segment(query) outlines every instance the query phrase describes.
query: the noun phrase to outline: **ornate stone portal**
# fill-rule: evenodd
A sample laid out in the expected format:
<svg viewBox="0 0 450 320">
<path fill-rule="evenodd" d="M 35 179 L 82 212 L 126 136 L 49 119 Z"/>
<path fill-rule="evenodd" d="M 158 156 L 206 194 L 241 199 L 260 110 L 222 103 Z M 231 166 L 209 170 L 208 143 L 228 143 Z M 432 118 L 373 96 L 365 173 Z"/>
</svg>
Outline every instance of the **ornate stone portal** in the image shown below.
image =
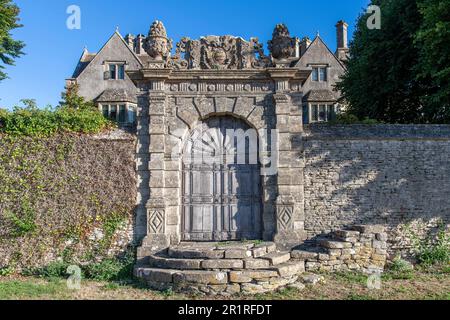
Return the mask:
<svg viewBox="0 0 450 320">
<path fill-rule="evenodd" d="M 279 247 L 292 247 L 304 241 L 303 162 L 300 143 L 302 131 L 302 84 L 311 72 L 291 67 L 295 61 L 295 42 L 284 25 L 278 25 L 270 42 L 271 56 L 265 56 L 261 45 L 255 37 L 249 41 L 233 36 L 210 36 L 195 40 L 184 38 L 176 46 L 175 56 L 170 55 L 172 44 L 162 23 L 157 21 L 152 26 L 144 45 L 149 58 L 142 70 L 132 70 L 127 72 L 139 89 L 138 127 L 141 146 L 148 147 L 148 165 L 150 176 L 148 188 L 149 198 L 147 205 L 147 234 L 138 255 L 143 258 L 156 251 L 189 239 L 189 235 L 197 234 L 190 239 L 197 241 L 226 240 L 242 240 L 243 236 L 275 242 Z M 185 146 L 196 129 L 212 119 L 226 124 L 216 130 L 223 133 L 229 128 L 225 125 L 233 119 L 257 133 L 258 162 L 259 178 L 249 178 L 248 172 L 256 170 L 255 164 L 239 164 L 239 169 L 227 163 L 207 164 L 198 170 L 186 164 Z M 250 230 L 241 230 L 246 223 L 258 224 Z M 216 141 L 222 149 L 226 144 L 225 140 Z M 246 203 L 253 204 L 250 210 Z M 210 151 L 217 156 L 217 151 Z M 184 202 L 187 197 L 190 202 Z"/>
</svg>

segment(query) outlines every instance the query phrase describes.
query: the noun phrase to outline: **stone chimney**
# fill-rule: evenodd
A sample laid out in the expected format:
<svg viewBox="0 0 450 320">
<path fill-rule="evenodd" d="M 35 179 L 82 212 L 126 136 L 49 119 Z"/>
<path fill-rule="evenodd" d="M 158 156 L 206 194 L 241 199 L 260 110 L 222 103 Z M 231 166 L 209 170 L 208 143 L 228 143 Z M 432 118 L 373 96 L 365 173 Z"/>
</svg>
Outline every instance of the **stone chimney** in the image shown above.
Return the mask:
<svg viewBox="0 0 450 320">
<path fill-rule="evenodd" d="M 135 37 L 131 34 L 127 34 L 124 40 L 125 40 L 125 41 L 130 48 L 134 51 L 134 41 Z"/>
<path fill-rule="evenodd" d="M 343 61 L 347 60 L 348 56 L 348 24 L 342 20 L 341 20 L 336 24 L 337 36 L 337 48 L 336 55 L 339 59 Z"/>
<path fill-rule="evenodd" d="M 144 44 L 146 37 L 142 34 L 138 34 L 140 35 L 137 35 L 134 41 L 135 43 L 134 42 L 135 53 L 138 54 L 144 54 L 145 52 L 144 48 Z"/>
<path fill-rule="evenodd" d="M 301 40 L 300 45 L 300 56 L 304 56 L 303 55 L 306 51 L 310 45 L 311 43 L 311 39 L 310 41 L 309 37 L 305 37 Z"/>
</svg>

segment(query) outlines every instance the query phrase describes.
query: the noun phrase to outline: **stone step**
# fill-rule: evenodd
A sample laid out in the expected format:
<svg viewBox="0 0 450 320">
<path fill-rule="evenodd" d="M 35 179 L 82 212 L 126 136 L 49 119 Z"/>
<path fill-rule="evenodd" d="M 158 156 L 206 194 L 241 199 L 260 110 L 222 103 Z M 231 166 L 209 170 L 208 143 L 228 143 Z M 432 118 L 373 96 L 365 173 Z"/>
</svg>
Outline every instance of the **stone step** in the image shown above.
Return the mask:
<svg viewBox="0 0 450 320">
<path fill-rule="evenodd" d="M 148 282 L 169 283 L 173 283 L 173 275 L 178 272 L 180 271 L 178 270 L 163 269 L 159 269 L 144 267 L 140 267 L 142 268 L 135 268 L 134 272 L 134 276 L 137 278 L 141 279 Z"/>
<path fill-rule="evenodd" d="M 348 242 L 339 241 L 325 240 L 321 240 L 320 242 L 319 240 L 319 245 L 325 248 L 330 249 L 338 249 L 351 248 L 352 246 L 352 244 Z"/>
<path fill-rule="evenodd" d="M 196 284 L 213 285 L 217 285 L 228 284 L 228 273 L 220 271 L 210 271 L 197 270 L 193 271 L 188 271 L 178 272 L 173 275 L 173 282 L 175 285 L 180 284 L 186 285 L 187 284 Z"/>
<path fill-rule="evenodd" d="M 271 252 L 273 253 L 269 253 L 262 257 L 261 258 L 269 261 L 271 266 L 278 265 L 288 261 L 291 259 L 291 253 L 289 252 Z"/>
<path fill-rule="evenodd" d="M 211 259 L 207 260 L 203 260 L 201 264 L 201 268 L 206 269 L 244 269 L 244 260 L 238 259 L 220 259 L 214 260 Z"/>
<path fill-rule="evenodd" d="M 179 259 L 239 259 L 258 258 L 276 251 L 276 246 L 274 243 L 268 242 L 258 244 L 252 243 L 231 242 L 229 243 L 209 243 L 193 244 L 183 243 L 177 246 L 168 248 L 168 254 L 170 258 Z"/>
<path fill-rule="evenodd" d="M 291 253 L 291 257 L 292 259 L 301 260 L 315 260 L 318 258 L 319 254 L 319 252 L 315 252 L 302 250 L 293 250 Z"/>
<path fill-rule="evenodd" d="M 342 230 L 336 230 L 338 231 L 334 231 L 332 234 L 333 239 L 340 241 L 355 243 L 357 242 L 360 235 L 360 232 L 358 231 Z"/>
<path fill-rule="evenodd" d="M 191 270 L 176 270 L 166 269 L 144 268 L 137 268 L 134 273 L 136 277 L 141 279 L 150 283 L 181 284 L 198 284 L 213 285 L 228 284 L 228 273 L 219 271 Z"/>
<path fill-rule="evenodd" d="M 164 269 L 188 270 L 197 270 L 201 269 L 201 265 L 204 260 L 196 259 L 176 259 L 160 256 L 150 256 L 148 260 L 149 267 L 153 268 Z"/>
<path fill-rule="evenodd" d="M 270 269 L 277 271 L 278 275 L 282 277 L 289 277 L 301 274 L 305 272 L 305 261 L 299 260 L 295 261 L 289 261 L 275 266 Z"/>
<path fill-rule="evenodd" d="M 250 283 L 254 281 L 261 281 L 266 279 L 275 278 L 279 276 L 278 272 L 275 270 L 244 270 L 242 271 L 231 271 L 229 274 L 229 281 L 232 283 Z"/>
<path fill-rule="evenodd" d="M 196 248 L 191 248 L 175 247 L 168 249 L 168 253 L 169 257 L 177 259 L 223 259 L 224 257 L 225 250 L 215 250 L 215 248 L 206 248 L 202 249 Z"/>
</svg>

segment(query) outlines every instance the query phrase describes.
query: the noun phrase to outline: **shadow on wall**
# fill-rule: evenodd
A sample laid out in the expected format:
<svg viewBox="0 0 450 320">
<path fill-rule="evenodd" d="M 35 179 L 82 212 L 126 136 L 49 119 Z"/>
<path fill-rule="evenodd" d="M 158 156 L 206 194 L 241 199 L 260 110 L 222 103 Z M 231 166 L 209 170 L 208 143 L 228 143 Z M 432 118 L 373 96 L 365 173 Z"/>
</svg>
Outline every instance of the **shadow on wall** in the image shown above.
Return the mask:
<svg viewBox="0 0 450 320">
<path fill-rule="evenodd" d="M 382 224 L 388 227 L 391 246 L 393 250 L 410 246 L 409 231 L 420 236 L 432 231 L 441 222 L 448 225 L 450 220 L 450 126 L 357 125 L 349 126 L 311 125 L 306 127 L 303 139 L 303 151 L 306 163 L 305 172 L 305 227 L 310 238 L 334 230 L 357 224 Z"/>
</svg>

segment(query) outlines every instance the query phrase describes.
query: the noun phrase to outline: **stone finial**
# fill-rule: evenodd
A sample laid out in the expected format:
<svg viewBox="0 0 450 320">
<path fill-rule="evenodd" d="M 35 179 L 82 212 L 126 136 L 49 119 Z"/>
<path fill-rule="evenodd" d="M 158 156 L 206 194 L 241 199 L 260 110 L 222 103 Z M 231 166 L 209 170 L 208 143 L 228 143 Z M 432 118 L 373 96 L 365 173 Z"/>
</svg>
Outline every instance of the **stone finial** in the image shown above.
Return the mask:
<svg viewBox="0 0 450 320">
<path fill-rule="evenodd" d="M 172 48 L 172 40 L 167 37 L 167 33 L 165 27 L 161 21 L 156 20 L 151 26 L 147 37 L 145 43 L 145 50 L 149 55 L 149 56 L 155 60 L 162 61 L 166 61 L 170 55 Z"/>
<path fill-rule="evenodd" d="M 295 55 L 295 39 L 291 37 L 288 29 L 285 24 L 277 24 L 273 32 L 272 40 L 268 41 L 268 46 L 273 58 L 277 60 L 283 60 L 291 58 Z"/>
</svg>

